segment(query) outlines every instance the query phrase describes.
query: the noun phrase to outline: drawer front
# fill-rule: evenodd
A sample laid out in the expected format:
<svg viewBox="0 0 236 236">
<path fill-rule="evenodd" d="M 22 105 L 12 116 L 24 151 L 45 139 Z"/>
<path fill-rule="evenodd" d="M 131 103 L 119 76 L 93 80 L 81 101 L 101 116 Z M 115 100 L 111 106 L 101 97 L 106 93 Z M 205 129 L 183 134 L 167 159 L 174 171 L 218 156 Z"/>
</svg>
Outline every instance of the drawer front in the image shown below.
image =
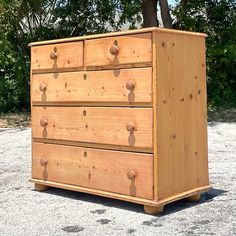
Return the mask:
<svg viewBox="0 0 236 236">
<path fill-rule="evenodd" d="M 42 138 L 66 140 L 84 142 L 105 144 L 127 146 L 147 148 L 152 148 L 152 132 L 153 108 L 128 108 L 84 107 L 38 107 L 36 106 L 32 108 L 32 121 L 33 137 L 38 138 Z"/>
<path fill-rule="evenodd" d="M 75 185 L 128 195 L 144 198 L 151 199 L 153 198 L 153 154 L 144 154 L 124 152 L 104 150 L 58 145 L 37 143 L 33 143 L 32 151 L 33 155 L 32 164 L 32 176 L 33 178 L 62 183 Z"/>
<path fill-rule="evenodd" d="M 72 43 L 67 43 L 55 44 L 47 45 L 32 47 L 31 50 L 31 65 L 32 71 L 37 70 L 44 70 L 55 71 L 63 69 L 69 69 L 67 68 L 75 69 L 83 66 L 83 42 L 70 42 Z"/>
<path fill-rule="evenodd" d="M 44 74 L 33 74 L 32 95 L 32 101 L 50 102 L 57 101 L 74 101 L 107 102 L 145 102 L 150 103 L 152 99 L 151 85 L 152 79 L 152 68 L 138 68 L 136 69 L 126 69 L 114 70 L 96 71 L 76 72 L 58 73 L 56 77 L 55 77 L 54 73 Z"/>
<path fill-rule="evenodd" d="M 85 40 L 85 66 L 94 66 L 115 65 L 131 63 L 146 63 L 152 61 L 152 48 L 151 33 L 145 33 L 143 34 L 138 34 L 123 36 L 114 37 L 110 37 L 98 39 Z"/>
</svg>

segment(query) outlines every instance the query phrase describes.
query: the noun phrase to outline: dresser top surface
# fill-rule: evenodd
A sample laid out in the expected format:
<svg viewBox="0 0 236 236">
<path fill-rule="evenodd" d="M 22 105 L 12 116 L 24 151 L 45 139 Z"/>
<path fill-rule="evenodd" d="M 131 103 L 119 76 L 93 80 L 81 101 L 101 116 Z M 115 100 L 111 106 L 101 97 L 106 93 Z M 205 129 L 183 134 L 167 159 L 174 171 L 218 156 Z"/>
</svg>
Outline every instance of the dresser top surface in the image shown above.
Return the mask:
<svg viewBox="0 0 236 236">
<path fill-rule="evenodd" d="M 129 35 L 141 33 L 154 32 L 152 31 L 159 32 L 169 33 L 178 34 L 192 35 L 194 36 L 207 37 L 207 35 L 203 33 L 194 32 L 178 30 L 168 29 L 161 28 L 155 27 L 148 27 L 150 28 L 146 28 L 131 30 L 127 30 L 123 31 L 106 33 L 100 34 L 89 35 L 76 37 L 66 38 L 51 40 L 43 41 L 33 42 L 29 44 L 30 47 L 35 46 L 53 44 L 58 43 L 71 42 L 83 40 L 110 37 L 125 35 Z"/>
</svg>

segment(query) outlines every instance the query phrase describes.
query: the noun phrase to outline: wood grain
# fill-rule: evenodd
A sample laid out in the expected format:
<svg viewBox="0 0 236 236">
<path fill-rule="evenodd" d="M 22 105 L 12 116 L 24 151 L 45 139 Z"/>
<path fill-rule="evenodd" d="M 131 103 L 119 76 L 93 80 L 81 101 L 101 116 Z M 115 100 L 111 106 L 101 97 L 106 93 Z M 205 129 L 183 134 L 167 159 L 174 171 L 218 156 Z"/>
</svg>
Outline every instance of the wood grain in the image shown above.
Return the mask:
<svg viewBox="0 0 236 236">
<path fill-rule="evenodd" d="M 33 46 L 49 44 L 62 43 L 67 42 L 71 42 L 89 39 L 94 39 L 107 37 L 111 37 L 125 35 L 139 34 L 141 33 L 154 32 L 167 33 L 185 35 L 191 35 L 197 37 L 207 37 L 207 35 L 203 33 L 186 31 L 180 30 L 169 29 L 163 28 L 152 27 L 148 27 L 148 28 L 137 29 L 120 31 L 118 32 L 112 32 L 104 34 L 99 34 L 82 36 L 76 37 L 66 38 L 51 40 L 35 42 L 29 44 L 29 46 Z"/>
<path fill-rule="evenodd" d="M 181 31 L 154 28 L 80 37 L 42 42 L 32 43 L 31 88 L 32 126 L 33 158 L 32 165 L 33 170 L 32 181 L 42 186 L 51 186 L 95 194 L 151 206 L 162 207 L 166 204 L 186 197 L 197 196 L 210 189 L 209 185 L 207 151 L 206 90 L 205 34 Z M 49 59 L 51 53 L 56 46 L 58 56 L 56 60 Z M 135 89 L 131 93 L 126 87 L 127 81 L 130 85 L 135 84 Z M 41 122 L 45 127 L 40 126 L 41 118 L 48 122 Z M 117 47 L 113 47 L 111 54 L 110 49 L 115 42 Z"/>
<path fill-rule="evenodd" d="M 162 33 L 158 32 L 157 37 L 157 57 L 162 59 L 157 60 L 157 144 L 158 164 L 158 200 L 163 199 L 195 188 L 209 185 L 207 166 L 207 150 L 206 129 L 207 129 L 205 117 L 206 107 L 205 72 L 202 68 L 204 63 L 205 53 L 204 42 L 204 38 L 196 37 L 189 35 L 183 35 Z M 202 89 L 199 95 L 198 89 L 199 85 Z"/>
<path fill-rule="evenodd" d="M 53 70 L 55 71 L 65 69 L 75 69 L 83 66 L 83 41 L 79 42 L 75 42 L 59 44 L 49 45 L 38 46 L 31 48 L 31 68 L 33 73 L 35 69 L 36 70 L 38 71 L 45 70 Z M 50 54 L 56 49 L 57 59 L 53 60 L 50 58 Z"/>
<path fill-rule="evenodd" d="M 118 108 L 114 107 L 110 108 L 102 107 L 39 107 L 33 107 L 32 118 L 33 137 L 38 138 L 58 139 L 75 141 L 88 142 L 117 145 L 138 147 L 145 148 L 152 148 L 152 114 L 152 108 Z M 127 123 L 132 121 L 135 125 L 135 130 L 132 134 L 126 130 Z M 40 121 L 43 117 L 48 120 L 48 124 L 46 128 L 40 127 Z"/>
<path fill-rule="evenodd" d="M 85 49 L 84 53 L 85 55 L 84 62 L 86 67 L 89 66 L 116 65 L 130 63 L 152 62 L 152 46 L 151 33 L 145 33 L 143 34 L 139 34 L 123 36 L 111 37 L 104 38 L 98 39 L 85 40 Z M 119 51 L 117 56 L 112 55 L 110 52 L 111 45 L 112 46 L 116 40 L 118 44 Z"/>
<path fill-rule="evenodd" d="M 56 102 L 60 101 L 69 102 L 77 102 L 75 101 L 84 102 L 126 102 L 131 104 L 140 103 L 152 103 L 152 68 L 139 68 L 137 69 L 130 69 L 95 71 L 73 72 L 62 73 L 36 74 L 33 75 L 32 93 L 32 101 L 49 102 Z M 133 90 L 128 90 L 125 85 L 130 81 L 134 82 L 135 86 Z M 46 88 L 45 92 L 39 89 L 41 84 L 45 84 Z"/>
<path fill-rule="evenodd" d="M 206 72 L 206 67 L 205 44 L 205 40 L 196 39 L 194 43 L 195 62 L 193 66 L 195 74 L 194 79 L 195 100 L 196 106 L 195 114 L 197 115 L 196 126 L 196 130 L 198 130 L 196 144 L 196 150 L 195 155 L 197 160 L 196 163 L 197 181 L 198 187 L 203 186 L 209 184 L 208 158 L 207 125 L 207 95 Z"/>
<path fill-rule="evenodd" d="M 62 183 L 75 185 L 112 192 L 150 199 L 153 199 L 153 155 L 104 150 L 76 147 L 72 147 L 60 145 L 33 143 L 33 163 L 32 176 L 33 178 Z M 127 174 L 132 170 L 135 174 L 134 179 L 128 179 Z M 39 165 L 42 158 L 47 160 L 47 165 L 43 166 Z"/>
</svg>

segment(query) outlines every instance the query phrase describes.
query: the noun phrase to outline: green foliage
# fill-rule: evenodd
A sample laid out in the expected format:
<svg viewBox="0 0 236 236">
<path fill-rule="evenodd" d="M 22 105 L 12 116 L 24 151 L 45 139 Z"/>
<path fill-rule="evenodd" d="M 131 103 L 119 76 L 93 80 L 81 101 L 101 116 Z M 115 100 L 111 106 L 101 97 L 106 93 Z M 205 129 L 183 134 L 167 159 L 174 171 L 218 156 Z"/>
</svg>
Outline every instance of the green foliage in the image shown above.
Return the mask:
<svg viewBox="0 0 236 236">
<path fill-rule="evenodd" d="M 5 74 L 0 74 L 0 112 L 29 110 L 29 66 L 30 50 L 27 43 L 36 41 L 99 33 L 117 30 L 128 24 L 128 28 L 133 28 L 140 27 L 142 23 L 141 4 L 142 0 L 41 0 L 0 0 L 0 69 L 5 69 Z M 208 91 L 208 102 L 211 107 L 219 106 L 230 107 L 236 107 L 236 0 L 178 0 L 172 7 L 172 14 L 175 18 L 175 25 L 177 28 L 195 31 L 204 32 L 208 33 L 207 44 L 207 69 Z"/>
<path fill-rule="evenodd" d="M 204 32 L 208 34 L 207 43 L 207 71 L 208 93 L 208 100 L 209 106 L 213 106 L 236 107 L 236 0 L 188 0 L 185 8 L 183 9 L 181 4 L 179 3 L 173 12 L 180 23 L 180 28 L 183 29 L 195 31 Z"/>
<path fill-rule="evenodd" d="M 72 36 L 78 36 L 90 34 L 101 33 L 111 31 L 118 30 L 128 21 L 131 26 L 133 26 L 137 23 L 141 22 L 142 18 L 141 19 L 140 9 L 136 7 L 138 6 L 136 1 L 102 0 L 72 0 L 68 1 L 62 0 L 58 0 L 56 4 L 55 10 L 53 12 L 53 22 L 57 22 L 56 27 L 57 31 L 60 35 L 57 37 Z"/>
<path fill-rule="evenodd" d="M 210 105 L 217 106 L 236 107 L 236 40 L 234 43 L 228 42 L 224 44 L 219 43 L 209 48 L 207 52 L 208 76 L 208 96 Z M 235 29 L 234 35 L 236 35 L 236 31 Z"/>
<path fill-rule="evenodd" d="M 31 25 L 26 26 L 29 20 L 33 25 L 35 15 L 31 11 L 39 11 L 33 1 L 0 0 L 0 64 L 5 73 L 6 74 L 0 74 L 0 112 L 29 110 L 29 49 L 27 45 L 33 37 Z"/>
<path fill-rule="evenodd" d="M 120 29 L 123 24 L 129 23 L 130 27 L 135 27 L 135 24 L 140 23 L 142 18 L 137 4 L 141 1 L 105 0 L 37 0 L 0 0 L 0 69 L 5 69 L 5 75 L 0 75 L 0 112 L 29 110 L 30 106 L 29 95 L 29 67 L 30 50 L 27 45 L 31 42 L 36 41 L 75 36 L 90 34 L 101 33 Z"/>
<path fill-rule="evenodd" d="M 28 83 L 29 77 L 29 61 L 28 57 L 23 54 L 20 55 L 14 51 L 14 49 L 10 43 L 2 40 L 0 42 L 0 64 L 5 71 L 5 75 L 0 77 L 0 108 L 1 112 L 11 111 L 18 110 L 25 110 L 29 105 L 29 87 Z"/>
</svg>

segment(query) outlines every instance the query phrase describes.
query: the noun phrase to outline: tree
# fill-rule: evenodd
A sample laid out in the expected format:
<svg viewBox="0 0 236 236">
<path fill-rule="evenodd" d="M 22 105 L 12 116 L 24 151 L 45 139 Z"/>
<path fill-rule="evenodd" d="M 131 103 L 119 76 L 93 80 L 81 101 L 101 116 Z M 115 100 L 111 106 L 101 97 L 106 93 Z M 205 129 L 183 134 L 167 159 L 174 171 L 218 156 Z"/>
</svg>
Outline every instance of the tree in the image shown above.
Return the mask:
<svg viewBox="0 0 236 236">
<path fill-rule="evenodd" d="M 161 19 L 165 28 L 173 28 L 172 21 L 173 21 L 171 17 L 169 6 L 167 0 L 143 0 L 142 3 L 143 24 L 144 27 L 159 26 L 159 21 L 157 17 L 157 4 L 159 3 L 161 15 Z"/>
<path fill-rule="evenodd" d="M 89 34 L 102 33 L 110 31 L 116 31 L 121 29 L 124 24 L 129 23 L 130 28 L 137 28 L 134 26 L 138 23 L 141 23 L 142 19 L 140 9 L 140 1 L 130 0 L 132 1 L 112 0 L 72 0 L 68 1 L 62 0 L 57 0 L 56 8 L 53 14 L 54 27 L 56 26 L 57 31 L 60 35 L 57 37 L 79 36 Z"/>
<path fill-rule="evenodd" d="M 47 23 L 50 18 L 50 12 L 53 5 L 53 1 L 37 1 L 29 0 L 25 1 L 21 0 L 0 0 L 0 62 L 1 68 L 6 72 L 0 76 L 0 111 L 29 110 L 29 58 L 30 52 L 27 44 L 33 40 L 36 39 L 38 34 L 43 35 L 51 35 L 47 33 L 51 30 L 48 27 Z"/>
<path fill-rule="evenodd" d="M 142 7 L 143 21 L 143 25 L 144 27 L 159 26 L 159 22 L 157 18 L 157 0 L 143 0 L 142 3 Z"/>
<path fill-rule="evenodd" d="M 16 110 L 29 109 L 29 63 L 30 51 L 28 46 L 28 42 L 83 35 L 108 32 L 121 30 L 124 26 L 130 28 L 136 28 L 162 25 L 166 28 L 174 28 L 187 30 L 204 32 L 208 34 L 207 47 L 208 101 L 211 106 L 236 106 L 236 66 L 235 62 L 236 54 L 236 0 L 176 0 L 176 4 L 168 4 L 168 0 L 49 0 L 0 0 L 0 69 L 5 72 L 0 74 L 0 111 L 12 111 Z"/>
<path fill-rule="evenodd" d="M 122 25 L 128 22 L 131 28 L 136 28 L 135 24 L 142 21 L 140 10 L 138 12 L 138 5 L 133 1 L 125 2 L 127 1 L 97 0 L 36 0 L 0 0 L 0 69 L 6 72 L 0 74 L 0 112 L 4 111 L 29 110 L 29 90 L 30 50 L 27 44 L 33 41 L 47 40 L 51 39 L 106 32 L 120 29 Z"/>
<path fill-rule="evenodd" d="M 169 7 L 167 0 L 143 0 L 142 9 L 144 21 L 144 27 L 153 26 L 159 26 L 160 19 L 158 21 L 157 14 L 158 4 L 159 4 L 161 19 L 165 28 L 171 28 L 187 30 L 200 32 L 204 32 L 208 34 L 207 43 L 207 71 L 208 93 L 208 97 L 209 105 L 214 106 L 236 106 L 236 23 L 236 0 L 182 0 L 176 1 L 176 5 Z"/>
<path fill-rule="evenodd" d="M 172 13 L 176 18 L 180 29 L 195 31 L 200 32 L 204 32 L 208 34 L 207 43 L 207 72 L 208 94 L 208 101 L 210 106 L 217 106 L 236 107 L 236 32 L 236 0 L 187 0 L 183 6 L 183 2 L 181 2 L 176 6 Z"/>
<path fill-rule="evenodd" d="M 173 23 L 172 17 L 171 19 L 170 11 L 167 0 L 159 0 L 160 8 L 161 12 L 161 16 L 163 24 L 165 28 L 173 28 L 172 21 Z"/>
</svg>

